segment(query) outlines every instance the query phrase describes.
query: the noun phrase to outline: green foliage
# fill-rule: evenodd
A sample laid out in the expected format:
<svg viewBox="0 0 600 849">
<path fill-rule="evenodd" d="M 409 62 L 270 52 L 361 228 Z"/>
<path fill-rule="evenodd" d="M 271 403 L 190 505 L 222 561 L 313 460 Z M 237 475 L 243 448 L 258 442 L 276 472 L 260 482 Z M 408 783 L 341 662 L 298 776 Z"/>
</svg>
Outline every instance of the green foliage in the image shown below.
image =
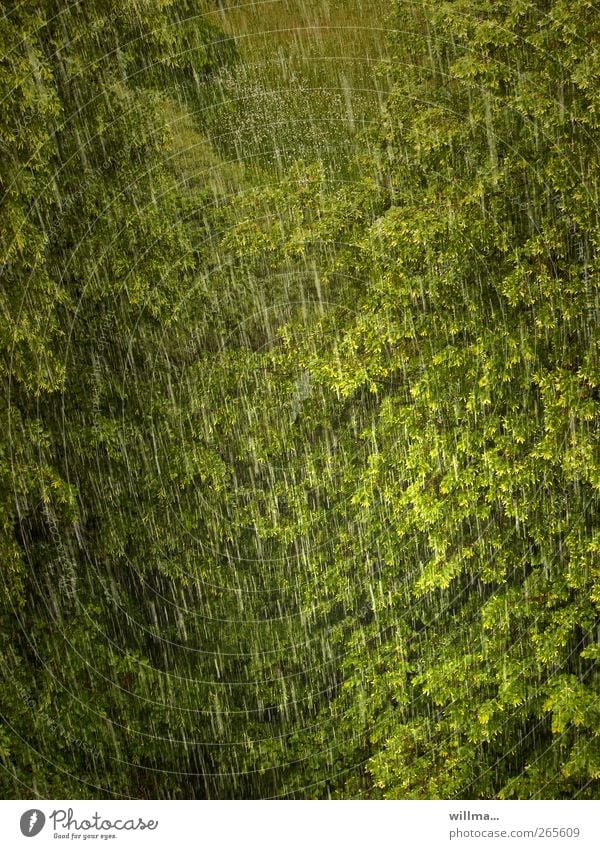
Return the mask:
<svg viewBox="0 0 600 849">
<path fill-rule="evenodd" d="M 336 792 L 390 797 L 593 796 L 597 789 L 597 676 L 589 659 L 598 642 L 598 580 L 597 557 L 599 371 L 597 321 L 598 156 L 594 139 L 597 86 L 593 52 L 582 61 L 581 45 L 597 43 L 597 22 L 586 5 L 511 3 L 494 5 L 465 2 L 413 8 L 402 5 L 397 18 L 395 49 L 399 67 L 375 154 L 365 159 L 362 179 L 333 192 L 314 169 L 294 174 L 278 188 L 259 194 L 279 215 L 249 219 L 242 208 L 226 247 L 240 251 L 246 271 L 257 276 L 297 264 L 314 265 L 323 307 L 314 324 L 321 345 L 300 339 L 293 354 L 320 387 L 360 414 L 370 409 L 359 435 L 363 459 L 346 468 L 349 505 L 342 522 L 331 516 L 331 532 L 347 542 L 327 568 L 328 593 L 344 600 L 348 617 L 330 625 L 341 658 L 342 692 L 320 716 L 336 737 L 345 768 L 367 761 L 361 780 L 341 778 Z M 358 577 L 356 562 L 371 560 L 368 576 Z M 358 612 L 365 602 L 374 623 L 367 627 Z"/>
<path fill-rule="evenodd" d="M 176 80 L 184 82 L 192 72 L 206 76 L 216 67 L 215 29 L 182 3 L 49 3 L 8 5 L 2 19 L 2 206 L 3 412 L 2 473 L 3 587 L 1 625 L 9 646 L 3 655 L 3 786 L 5 795 L 19 795 L 26 786 L 39 796 L 54 797 L 105 794 L 154 796 L 180 793 L 180 753 L 155 745 L 160 734 L 173 740 L 181 717 L 156 707 L 160 673 L 150 666 L 148 644 L 138 650 L 133 622 L 142 573 L 150 562 L 157 575 L 172 573 L 177 551 L 169 552 L 164 520 L 155 538 L 144 531 L 149 516 L 163 509 L 165 495 L 159 463 L 174 463 L 166 443 L 153 457 L 152 415 L 160 415 L 174 372 L 163 342 L 166 333 L 173 348 L 190 330 L 189 296 L 202 261 L 191 213 L 215 203 L 203 196 L 185 199 L 168 162 L 172 146 L 163 115 Z M 180 410 L 175 403 L 164 411 L 164 438 L 176 426 Z M 176 697 L 184 712 L 186 699 L 202 703 L 195 686 Z M 171 477 L 178 482 L 191 458 L 185 454 Z M 190 763 L 202 758 L 196 747 L 188 754 Z M 113 633 L 115 607 L 120 624 Z"/>
<path fill-rule="evenodd" d="M 4 649 L 0 741 L 5 796 L 195 798 L 267 797 L 324 798 L 595 798 L 600 774 L 598 739 L 598 422 L 600 382 L 597 324 L 599 225 L 597 17 L 586 2 L 399 4 L 392 29 L 391 89 L 386 109 L 346 182 L 324 161 L 269 171 L 269 156 L 251 174 L 218 159 L 225 146 L 200 134 L 205 98 L 254 70 L 220 73 L 234 53 L 192 2 L 56 4 L 48 0 L 32 10 L 13 3 L 2 21 L 1 218 L 4 401 L 1 482 Z M 242 137 L 255 117 L 249 110 L 239 128 Z"/>
</svg>

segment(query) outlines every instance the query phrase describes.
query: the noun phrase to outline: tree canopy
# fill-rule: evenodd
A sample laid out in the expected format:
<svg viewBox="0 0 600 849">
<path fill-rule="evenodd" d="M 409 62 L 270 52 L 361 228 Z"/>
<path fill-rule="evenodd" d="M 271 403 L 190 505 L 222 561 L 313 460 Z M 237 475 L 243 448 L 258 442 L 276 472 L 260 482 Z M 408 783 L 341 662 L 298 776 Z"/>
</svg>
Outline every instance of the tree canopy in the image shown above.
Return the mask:
<svg viewBox="0 0 600 849">
<path fill-rule="evenodd" d="M 600 376 L 598 324 L 600 25 L 591 3 L 530 0 L 397 3 L 390 24 L 389 94 L 380 120 L 366 132 L 353 169 L 337 180 L 321 162 L 298 162 L 272 180 L 268 167 L 254 182 L 222 162 L 237 190 L 210 181 L 203 161 L 188 180 L 175 146 L 186 126 L 192 151 L 202 148 L 207 91 L 237 56 L 232 42 L 192 2 L 10 4 L 0 26 L 2 92 L 0 186 L 3 330 L 2 599 L 1 786 L 5 796 L 195 798 L 597 798 L 600 771 L 598 671 L 599 541 L 598 529 Z"/>
</svg>

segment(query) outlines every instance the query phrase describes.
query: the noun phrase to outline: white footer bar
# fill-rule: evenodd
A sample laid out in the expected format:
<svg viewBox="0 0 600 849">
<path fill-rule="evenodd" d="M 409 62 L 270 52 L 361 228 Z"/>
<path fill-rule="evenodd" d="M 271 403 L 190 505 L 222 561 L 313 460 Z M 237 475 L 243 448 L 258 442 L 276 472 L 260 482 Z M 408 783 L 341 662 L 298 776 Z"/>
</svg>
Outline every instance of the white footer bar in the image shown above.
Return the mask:
<svg viewBox="0 0 600 849">
<path fill-rule="evenodd" d="M 323 801 L 47 801 L 0 801 L 0 846 L 7 848 L 82 845 L 128 847 L 205 847 L 209 849 L 338 849 L 397 849 L 482 848 L 538 847 L 542 849 L 599 849 L 600 801 L 460 801 Z"/>
</svg>

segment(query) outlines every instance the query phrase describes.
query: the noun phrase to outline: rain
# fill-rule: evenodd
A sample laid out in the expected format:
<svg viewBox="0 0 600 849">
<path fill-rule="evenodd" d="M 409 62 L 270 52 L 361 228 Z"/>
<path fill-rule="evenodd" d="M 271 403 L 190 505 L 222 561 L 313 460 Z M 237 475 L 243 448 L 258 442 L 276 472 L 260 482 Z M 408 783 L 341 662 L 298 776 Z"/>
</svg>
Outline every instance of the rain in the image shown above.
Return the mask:
<svg viewBox="0 0 600 849">
<path fill-rule="evenodd" d="M 600 394 L 598 291 L 598 21 L 559 2 L 431 4 L 358 0 L 183 0 L 11 3 L 1 9 L 2 103 L 0 130 L 2 362 L 2 524 L 0 758 L 3 799 L 598 799 L 600 777 L 598 449 Z"/>
</svg>

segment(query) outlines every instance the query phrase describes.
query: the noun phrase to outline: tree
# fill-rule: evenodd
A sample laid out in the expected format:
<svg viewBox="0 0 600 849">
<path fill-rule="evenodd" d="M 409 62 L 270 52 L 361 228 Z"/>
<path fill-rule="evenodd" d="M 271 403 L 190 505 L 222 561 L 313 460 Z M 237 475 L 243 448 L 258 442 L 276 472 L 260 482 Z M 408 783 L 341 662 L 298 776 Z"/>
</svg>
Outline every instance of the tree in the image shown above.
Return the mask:
<svg viewBox="0 0 600 849">
<path fill-rule="evenodd" d="M 507 2 L 493 5 L 467 1 L 399 7 L 395 39 L 396 81 L 362 181 L 333 193 L 313 180 L 313 207 L 305 196 L 312 179 L 290 180 L 275 202 L 280 217 L 269 219 L 244 243 L 257 275 L 264 260 L 286 264 L 296 254 L 317 264 L 323 301 L 337 306 L 315 321 L 313 334 L 323 333 L 318 351 L 297 340 L 291 357 L 305 367 L 320 390 L 338 396 L 338 410 L 376 411 L 359 435 L 367 457 L 345 472 L 353 512 L 345 515 L 344 533 L 333 519 L 338 557 L 327 564 L 328 593 L 344 605 L 332 630 L 342 688 L 318 718 L 335 743 L 340 777 L 334 793 L 394 797 L 594 797 L 599 776 L 597 712 L 598 575 L 597 571 L 598 445 L 597 224 L 598 151 L 596 146 L 598 82 L 594 53 L 581 47 L 596 43 L 598 22 L 588 3 Z M 325 787 L 325 763 L 316 772 Z"/>
<path fill-rule="evenodd" d="M 6 638 L 3 656 L 3 785 L 6 795 L 22 795 L 24 786 L 40 796 L 167 795 L 181 793 L 182 760 L 171 741 L 185 734 L 180 721 L 187 700 L 198 696 L 198 684 L 178 695 L 179 713 L 157 707 L 161 675 L 148 658 L 152 639 L 142 639 L 135 618 L 143 572 L 171 575 L 178 550 L 169 548 L 174 534 L 165 521 L 161 463 L 187 465 L 183 447 L 175 458 L 168 442 L 180 412 L 176 403 L 163 406 L 177 371 L 167 352 L 190 333 L 189 295 L 197 277 L 201 253 L 195 245 L 198 219 L 207 208 L 207 196 L 185 197 L 169 165 L 170 135 L 163 116 L 180 83 L 188 86 L 182 97 L 225 58 L 222 36 L 186 2 L 63 4 L 47 1 L 27 7 L 13 2 L 5 7 L 1 26 L 3 99 L 2 224 L 3 382 L 3 570 L 2 629 Z M 201 766 L 208 755 L 196 744 L 188 751 L 190 770 L 199 772 L 194 793 L 205 794 Z M 161 700 L 172 701 L 171 685 L 161 690 Z M 181 483 L 180 470 L 170 477 L 174 487 Z"/>
</svg>

